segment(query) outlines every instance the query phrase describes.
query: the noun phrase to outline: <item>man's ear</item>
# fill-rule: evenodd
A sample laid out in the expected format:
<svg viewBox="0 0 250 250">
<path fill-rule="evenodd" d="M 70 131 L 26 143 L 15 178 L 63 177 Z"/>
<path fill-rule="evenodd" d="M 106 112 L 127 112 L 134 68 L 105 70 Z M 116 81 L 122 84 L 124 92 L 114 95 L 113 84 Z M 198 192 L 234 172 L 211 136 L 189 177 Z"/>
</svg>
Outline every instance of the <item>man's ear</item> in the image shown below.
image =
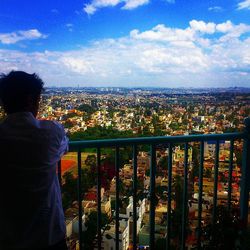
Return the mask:
<svg viewBox="0 0 250 250">
<path fill-rule="evenodd" d="M 38 111 L 39 107 L 39 103 L 40 99 L 38 96 L 38 98 L 34 98 L 34 96 L 30 95 L 27 98 L 27 110 L 33 113 L 33 114 L 36 118 Z"/>
</svg>

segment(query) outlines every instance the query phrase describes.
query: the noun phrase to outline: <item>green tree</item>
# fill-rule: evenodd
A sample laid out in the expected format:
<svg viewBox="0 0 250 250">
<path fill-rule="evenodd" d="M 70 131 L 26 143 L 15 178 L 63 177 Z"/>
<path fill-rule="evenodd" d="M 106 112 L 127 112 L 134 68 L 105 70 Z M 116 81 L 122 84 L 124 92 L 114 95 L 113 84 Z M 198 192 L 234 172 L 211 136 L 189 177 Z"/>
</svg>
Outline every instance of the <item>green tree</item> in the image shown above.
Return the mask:
<svg viewBox="0 0 250 250">
<path fill-rule="evenodd" d="M 63 207 L 65 210 L 70 207 L 73 201 L 76 200 L 77 200 L 77 179 L 73 176 L 72 172 L 66 172 L 63 177 L 64 179 L 64 183 L 62 187 L 62 199 Z"/>
<path fill-rule="evenodd" d="M 96 156 L 97 155 L 88 155 L 85 161 L 85 164 L 90 167 L 91 170 L 95 172 L 96 168 L 96 162 L 97 164 L 96 159 L 97 161 Z"/>
<path fill-rule="evenodd" d="M 161 157 L 158 163 L 158 168 L 159 166 L 162 170 L 163 169 L 167 170 L 168 168 L 168 156 L 165 156 Z"/>
<path fill-rule="evenodd" d="M 181 227 L 182 223 L 183 207 L 183 191 L 184 193 L 183 186 L 183 180 L 181 176 L 177 175 L 174 179 L 173 182 L 173 186 L 174 198 L 176 206 L 175 209 L 172 214 L 171 234 L 171 237 L 175 239 L 177 243 L 177 247 L 178 246 L 181 239 L 181 232 L 182 228 Z M 188 230 L 188 224 L 187 222 L 186 226 L 187 232 Z M 188 217 L 188 210 L 186 216 Z"/>
<path fill-rule="evenodd" d="M 183 181 L 181 177 L 181 176 L 178 175 L 174 177 L 173 184 L 174 198 L 176 205 L 176 209 L 182 209 L 183 192 Z"/>
<path fill-rule="evenodd" d="M 78 108 L 79 111 L 82 111 L 88 113 L 86 114 L 91 114 L 95 112 L 95 109 L 91 106 L 87 104 L 81 104 Z"/>
<path fill-rule="evenodd" d="M 150 175 L 150 169 L 148 169 L 145 171 L 145 175 L 149 177 Z"/>
<path fill-rule="evenodd" d="M 67 172 L 63 175 L 64 183 L 62 186 L 62 197 L 63 207 L 65 210 L 70 207 L 73 201 L 77 200 L 77 196 L 78 180 L 75 176 L 73 176 L 72 172 Z M 81 174 L 82 179 L 81 183 L 82 193 L 82 200 L 87 190 L 88 192 L 88 189 L 94 186 L 96 182 L 95 179 L 95 175 L 93 175 L 89 169 L 82 169 Z"/>
<path fill-rule="evenodd" d="M 186 115 L 183 115 L 182 120 L 182 125 L 187 126 L 189 122 L 189 120 L 188 120 Z"/>
<path fill-rule="evenodd" d="M 72 128 L 74 125 L 74 123 L 69 120 L 67 120 L 66 122 L 65 120 L 64 127 L 67 128 Z"/>
<path fill-rule="evenodd" d="M 233 124 L 236 126 L 234 127 L 238 127 L 240 123 L 240 120 L 239 119 L 234 117 Z"/>
<path fill-rule="evenodd" d="M 213 177 L 212 176 L 212 171 L 209 169 L 205 169 L 204 173 L 204 177 L 209 178 Z"/>
<path fill-rule="evenodd" d="M 84 242 L 83 241 L 84 247 L 84 249 L 89 249 L 87 250 L 94 249 L 94 247 L 93 243 L 97 236 L 97 213 L 96 211 L 92 211 L 87 217 L 85 224 L 87 230 L 83 232 L 83 236 Z M 106 227 L 106 226 L 109 222 L 109 218 L 107 214 L 103 213 L 101 213 L 101 227 L 102 229 Z"/>
<path fill-rule="evenodd" d="M 178 123 L 176 122 L 172 122 L 169 126 L 172 130 L 176 131 L 180 130 L 178 129 L 180 128 Z"/>
<path fill-rule="evenodd" d="M 238 150 L 235 150 L 235 154 L 236 160 L 237 165 L 241 166 L 242 164 L 242 151 Z"/>
<path fill-rule="evenodd" d="M 143 136 L 151 136 L 152 134 L 150 131 L 149 125 L 145 124 L 147 125 L 143 126 L 143 131 L 142 132 Z"/>
<path fill-rule="evenodd" d="M 240 219 L 240 214 L 238 209 L 233 208 L 232 210 L 228 210 L 227 207 L 221 205 L 217 207 L 217 211 L 215 221 L 217 222 L 213 226 L 212 220 L 203 228 L 205 239 L 208 243 L 205 247 L 205 249 L 219 249 L 223 250 L 234 249 L 243 249 L 242 245 L 247 239 L 246 235 L 243 234 L 242 229 L 242 223 Z"/>
<path fill-rule="evenodd" d="M 135 136 L 132 131 L 133 130 L 120 131 L 111 127 L 108 127 L 96 126 L 94 127 L 89 127 L 87 130 L 83 131 L 79 131 L 69 135 L 70 140 L 90 140 L 105 139 L 124 138 L 133 137 Z"/>
</svg>

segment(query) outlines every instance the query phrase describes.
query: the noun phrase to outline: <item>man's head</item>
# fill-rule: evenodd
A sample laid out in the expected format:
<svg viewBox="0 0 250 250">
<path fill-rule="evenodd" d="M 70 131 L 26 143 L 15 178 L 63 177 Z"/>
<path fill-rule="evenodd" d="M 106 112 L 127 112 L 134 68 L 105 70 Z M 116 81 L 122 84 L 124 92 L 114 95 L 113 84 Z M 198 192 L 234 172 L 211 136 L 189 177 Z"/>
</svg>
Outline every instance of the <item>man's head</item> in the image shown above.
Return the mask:
<svg viewBox="0 0 250 250">
<path fill-rule="evenodd" d="M 35 117 L 38 111 L 41 92 L 43 91 L 43 87 L 44 83 L 36 74 L 29 74 L 25 72 L 21 71 L 12 71 L 6 75 L 4 74 L 0 76 L 0 99 L 3 107 L 6 113 L 9 114 L 17 112 L 32 112 Z"/>
</svg>

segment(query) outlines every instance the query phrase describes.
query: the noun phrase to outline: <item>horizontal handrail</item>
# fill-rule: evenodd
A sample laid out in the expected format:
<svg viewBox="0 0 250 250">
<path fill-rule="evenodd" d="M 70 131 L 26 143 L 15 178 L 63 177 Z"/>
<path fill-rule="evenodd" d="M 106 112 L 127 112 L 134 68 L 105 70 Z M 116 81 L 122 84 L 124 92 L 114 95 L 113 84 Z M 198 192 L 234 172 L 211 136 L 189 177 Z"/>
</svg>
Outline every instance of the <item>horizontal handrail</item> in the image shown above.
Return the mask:
<svg viewBox="0 0 250 250">
<path fill-rule="evenodd" d="M 69 151 L 76 151 L 82 148 L 101 147 L 127 146 L 128 144 L 132 145 L 141 144 L 153 144 L 170 143 L 174 143 L 197 142 L 202 141 L 225 140 L 231 140 L 244 139 L 248 136 L 246 132 L 237 132 L 233 133 L 213 134 L 186 135 L 174 136 L 167 136 L 145 137 L 128 138 L 116 139 L 106 139 L 92 140 L 70 141 L 69 144 Z"/>
</svg>

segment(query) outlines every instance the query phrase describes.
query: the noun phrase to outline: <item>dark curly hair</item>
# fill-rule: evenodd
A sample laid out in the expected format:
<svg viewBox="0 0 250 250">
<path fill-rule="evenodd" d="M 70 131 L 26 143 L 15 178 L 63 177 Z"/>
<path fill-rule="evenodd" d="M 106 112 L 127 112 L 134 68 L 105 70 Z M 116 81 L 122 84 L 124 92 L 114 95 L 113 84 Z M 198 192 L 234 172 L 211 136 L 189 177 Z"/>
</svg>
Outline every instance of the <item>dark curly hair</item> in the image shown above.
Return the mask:
<svg viewBox="0 0 250 250">
<path fill-rule="evenodd" d="M 28 105 L 31 103 L 35 105 L 39 99 L 41 94 L 44 89 L 44 83 L 37 74 L 29 74 L 25 72 L 21 71 L 12 71 L 9 73 L 0 75 L 0 100 L 2 105 L 4 109 L 7 114 L 12 113 L 26 111 Z"/>
</svg>

